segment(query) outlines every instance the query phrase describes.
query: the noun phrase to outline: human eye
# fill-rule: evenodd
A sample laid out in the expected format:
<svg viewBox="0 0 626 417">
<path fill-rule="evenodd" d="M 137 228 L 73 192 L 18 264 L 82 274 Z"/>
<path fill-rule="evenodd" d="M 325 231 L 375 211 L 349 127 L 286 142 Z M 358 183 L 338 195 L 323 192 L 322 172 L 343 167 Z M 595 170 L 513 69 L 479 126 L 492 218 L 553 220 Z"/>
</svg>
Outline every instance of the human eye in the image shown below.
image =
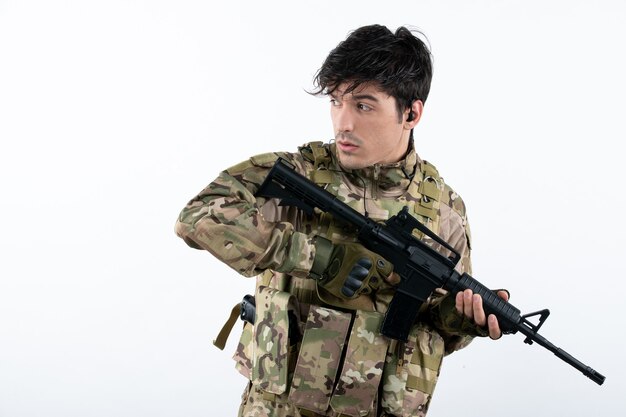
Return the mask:
<svg viewBox="0 0 626 417">
<path fill-rule="evenodd" d="M 373 108 L 367 104 L 363 103 L 358 103 L 357 106 L 358 109 L 362 111 L 367 112 L 371 111 Z"/>
<path fill-rule="evenodd" d="M 335 107 L 340 105 L 339 101 L 335 98 L 331 96 L 330 98 L 330 102 L 331 106 Z"/>
</svg>

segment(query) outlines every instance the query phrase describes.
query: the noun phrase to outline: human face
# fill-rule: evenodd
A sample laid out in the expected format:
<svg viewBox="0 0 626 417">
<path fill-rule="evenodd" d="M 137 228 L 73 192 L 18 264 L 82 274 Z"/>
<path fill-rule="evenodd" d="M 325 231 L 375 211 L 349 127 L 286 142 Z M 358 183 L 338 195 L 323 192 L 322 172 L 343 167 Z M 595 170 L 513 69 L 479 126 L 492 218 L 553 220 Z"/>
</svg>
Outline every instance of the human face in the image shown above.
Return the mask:
<svg viewBox="0 0 626 417">
<path fill-rule="evenodd" d="M 372 84 L 363 84 L 350 93 L 344 93 L 349 83 L 343 83 L 336 88 L 330 96 L 331 108 L 331 115 L 335 136 L 337 152 L 341 164 L 347 169 L 358 169 L 367 167 L 377 164 L 385 164 L 397 162 L 405 156 L 408 146 L 410 130 L 416 123 L 406 121 L 409 110 L 408 108 L 399 120 L 395 99 Z"/>
</svg>

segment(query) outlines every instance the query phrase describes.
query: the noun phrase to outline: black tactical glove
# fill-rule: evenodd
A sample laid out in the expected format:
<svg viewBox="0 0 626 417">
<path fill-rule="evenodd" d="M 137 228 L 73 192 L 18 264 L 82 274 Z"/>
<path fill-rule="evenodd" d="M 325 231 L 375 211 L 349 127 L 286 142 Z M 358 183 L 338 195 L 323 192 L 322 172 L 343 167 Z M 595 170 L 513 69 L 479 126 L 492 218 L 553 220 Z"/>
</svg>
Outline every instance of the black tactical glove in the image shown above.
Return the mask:
<svg viewBox="0 0 626 417">
<path fill-rule="evenodd" d="M 343 243 L 333 243 L 323 237 L 317 236 L 315 241 L 316 253 L 310 273 L 310 276 L 318 280 L 319 285 L 332 294 L 343 299 L 354 299 L 361 295 L 367 295 L 379 288 L 385 279 L 390 276 L 393 271 L 393 265 L 378 255 L 368 250 L 358 243 L 349 242 Z"/>
</svg>

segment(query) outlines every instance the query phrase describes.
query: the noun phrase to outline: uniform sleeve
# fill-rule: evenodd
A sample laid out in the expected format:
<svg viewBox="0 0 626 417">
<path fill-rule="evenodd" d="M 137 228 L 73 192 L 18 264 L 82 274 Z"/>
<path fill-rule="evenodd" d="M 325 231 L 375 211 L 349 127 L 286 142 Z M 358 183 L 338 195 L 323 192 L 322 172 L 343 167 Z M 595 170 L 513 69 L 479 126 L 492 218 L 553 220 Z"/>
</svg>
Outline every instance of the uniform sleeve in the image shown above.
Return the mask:
<svg viewBox="0 0 626 417">
<path fill-rule="evenodd" d="M 455 301 L 456 295 L 438 288 L 431 298 L 431 318 L 435 327 L 444 338 L 446 353 L 450 353 L 466 346 L 477 336 L 486 336 L 488 333 L 486 328 L 477 325 L 456 310 Z M 471 235 L 463 201 L 457 195 L 457 201 L 453 201 L 452 208 L 448 214 L 442 209 L 442 228 L 445 228 L 448 242 L 462 255 L 456 269 L 458 273 L 472 273 L 471 259 Z"/>
<path fill-rule="evenodd" d="M 295 276 L 306 276 L 311 267 L 314 254 L 314 246 L 312 240 L 305 234 L 294 229 L 294 225 L 288 221 L 268 221 L 262 214 L 263 205 L 276 202 L 253 196 L 276 159 L 277 154 L 267 154 L 254 157 L 220 173 L 218 177 L 184 207 L 179 216 L 175 226 L 175 232 L 191 247 L 208 251 L 242 275 L 249 276 L 257 275 L 267 269 L 288 273 Z"/>
</svg>

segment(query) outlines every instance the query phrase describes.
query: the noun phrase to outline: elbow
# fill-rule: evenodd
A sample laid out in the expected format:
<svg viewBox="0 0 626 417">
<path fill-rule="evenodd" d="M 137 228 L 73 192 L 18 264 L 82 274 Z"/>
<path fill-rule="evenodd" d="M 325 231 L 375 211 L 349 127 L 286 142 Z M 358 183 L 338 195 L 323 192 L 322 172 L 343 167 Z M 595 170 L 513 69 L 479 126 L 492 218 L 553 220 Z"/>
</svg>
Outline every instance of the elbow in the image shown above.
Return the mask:
<svg viewBox="0 0 626 417">
<path fill-rule="evenodd" d="M 199 245 L 198 245 L 192 237 L 193 235 L 193 230 L 192 226 L 181 221 L 177 219 L 175 226 L 175 234 L 182 239 L 189 246 L 195 249 L 204 249 Z"/>
</svg>

